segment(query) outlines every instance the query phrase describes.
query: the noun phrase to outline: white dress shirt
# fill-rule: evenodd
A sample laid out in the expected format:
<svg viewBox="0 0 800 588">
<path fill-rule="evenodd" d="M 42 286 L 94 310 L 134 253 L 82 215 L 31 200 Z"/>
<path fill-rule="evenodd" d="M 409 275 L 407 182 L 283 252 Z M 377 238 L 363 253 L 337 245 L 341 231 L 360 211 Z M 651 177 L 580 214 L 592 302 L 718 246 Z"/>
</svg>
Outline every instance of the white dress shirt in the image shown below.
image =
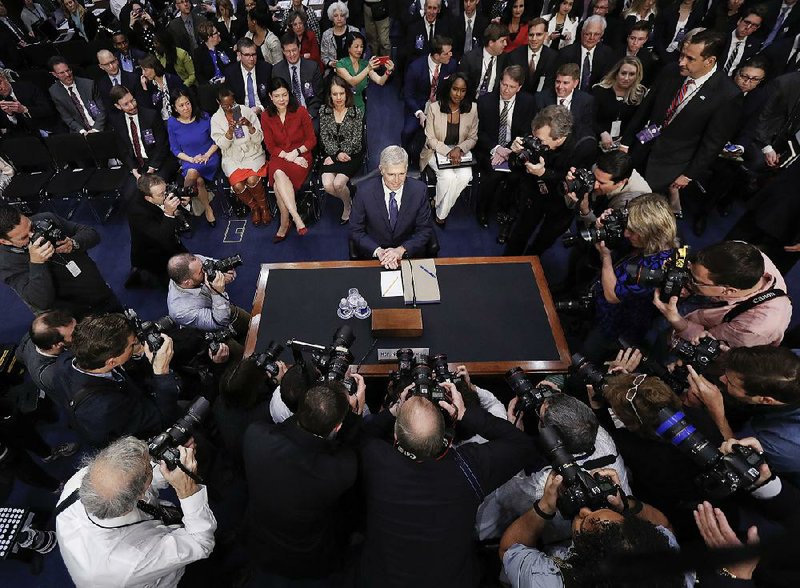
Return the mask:
<svg viewBox="0 0 800 588">
<path fill-rule="evenodd" d="M 69 98 L 71 98 L 70 93 L 71 89 L 78 101 L 82 107 L 85 116 L 91 129 L 94 126 L 95 120 L 89 111 L 78 90 L 77 86 L 73 81 L 73 84 L 69 86 L 62 84 L 67 92 Z"/>
<path fill-rule="evenodd" d="M 382 185 L 384 192 L 384 196 L 385 206 L 387 214 L 387 219 L 389 214 L 390 194 L 391 191 L 382 180 Z M 395 195 L 395 199 L 397 203 L 398 209 L 398 214 L 401 207 L 402 195 L 404 187 L 404 183 L 398 191 L 394 191 Z"/>
<path fill-rule="evenodd" d="M 476 95 L 479 90 L 486 72 L 489 63 L 494 59 L 493 66 L 491 71 L 487 88 L 489 92 L 493 90 L 497 71 L 497 64 L 499 57 L 497 56 L 492 56 L 484 47 L 482 54 L 482 62 L 480 75 L 478 79 Z"/>
<path fill-rule="evenodd" d="M 56 519 L 56 534 L 61 555 L 73 581 L 78 587 L 113 588 L 155 586 L 165 588 L 177 586 L 188 564 L 207 557 L 214 548 L 216 520 L 208 504 L 207 489 L 202 485 L 196 493 L 179 501 L 183 514 L 183 527 L 167 526 L 137 508 L 125 515 L 110 519 L 98 519 L 89 515 L 79 500 L 64 510 Z M 165 484 L 159 470 L 154 468 L 154 481 L 143 500 L 151 504 L 158 504 L 157 489 Z M 63 500 L 79 487 L 88 469 L 84 467 L 67 482 L 59 501 Z"/>
<path fill-rule="evenodd" d="M 134 115 L 125 114 L 125 121 L 127 133 L 132 146 L 134 145 L 130 122 L 132 118 L 140 136 L 138 138 L 141 150 L 141 155 L 143 159 L 149 159 L 143 135 L 143 130 L 140 124 L 138 114 Z"/>
<path fill-rule="evenodd" d="M 567 96 L 563 98 L 556 97 L 556 105 L 562 105 L 568 109 L 570 109 L 572 100 L 573 99 L 574 91 Z"/>
<path fill-rule="evenodd" d="M 690 88 L 683 100 L 676 109 L 673 115 L 673 120 L 676 115 L 681 112 L 684 107 L 696 96 L 701 93 L 701 89 L 704 84 L 717 70 L 716 64 L 708 73 L 696 79 L 694 86 Z"/>
<path fill-rule="evenodd" d="M 252 71 L 248 72 L 245 67 L 240 64 L 240 69 L 241 69 L 244 87 L 244 94 L 245 105 L 247 105 L 248 96 L 247 93 L 247 78 L 248 74 L 252 74 L 255 103 L 254 108 L 258 108 L 262 111 L 266 110 L 260 100 L 258 89 L 258 81 L 256 73 L 256 67 L 254 67 Z M 269 80 L 262 82 L 265 83 Z"/>
</svg>

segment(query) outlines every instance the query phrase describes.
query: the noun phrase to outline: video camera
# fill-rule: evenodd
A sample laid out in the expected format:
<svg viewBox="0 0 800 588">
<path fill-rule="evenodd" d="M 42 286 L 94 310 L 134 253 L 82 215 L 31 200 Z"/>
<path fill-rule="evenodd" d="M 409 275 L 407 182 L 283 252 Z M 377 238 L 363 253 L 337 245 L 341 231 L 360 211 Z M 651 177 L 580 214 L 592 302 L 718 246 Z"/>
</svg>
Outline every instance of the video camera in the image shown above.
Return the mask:
<svg viewBox="0 0 800 588">
<path fill-rule="evenodd" d="M 553 389 L 542 384 L 534 385 L 527 374 L 518 366 L 507 371 L 504 377 L 506 382 L 518 399 L 516 404 L 515 411 L 517 418 L 524 414 L 534 414 L 538 417 L 542 406 L 545 400 L 554 394 Z"/>
<path fill-rule="evenodd" d="M 614 209 L 603 221 L 600 228 L 592 226 L 580 230 L 578 234 L 568 234 L 563 237 L 562 242 L 565 247 L 571 247 L 582 242 L 589 244 L 593 244 L 604 241 L 606 246 L 611 250 L 620 246 L 624 243 L 624 232 L 627 225 L 628 212 L 627 208 Z"/>
<path fill-rule="evenodd" d="M 135 310 L 129 308 L 124 310 L 124 316 L 134 331 L 137 338 L 142 345 L 146 344 L 152 353 L 156 353 L 161 347 L 163 343 L 162 334 L 175 327 L 176 324 L 172 318 L 168 316 L 164 316 L 154 321 L 144 321 L 139 318 Z"/>
<path fill-rule="evenodd" d="M 284 349 L 284 346 L 271 340 L 265 351 L 252 356 L 252 359 L 257 367 L 261 369 L 271 378 L 276 378 L 280 370 L 277 362 Z"/>
<path fill-rule="evenodd" d="M 342 324 L 335 332 L 331 346 L 324 346 L 291 339 L 285 344 L 292 349 L 296 364 L 305 365 L 305 361 L 302 355 L 302 351 L 308 351 L 315 366 L 321 373 L 320 381 L 338 381 L 343 383 L 351 395 L 357 391 L 354 379 L 345 376 L 354 358 L 350 349 L 356 338 L 351 327 Z"/>
<path fill-rule="evenodd" d="M 178 447 L 186 443 L 192 437 L 194 429 L 204 419 L 210 408 L 209 401 L 201 395 L 192 404 L 185 415 L 180 418 L 174 425 L 162 433 L 148 441 L 148 450 L 154 461 L 164 461 L 170 471 L 178 467 L 185 470 L 180 461 L 180 452 Z"/>
<path fill-rule="evenodd" d="M 232 270 L 244 264 L 239 254 L 233 256 L 217 260 L 211 259 L 207 259 L 202 262 L 202 268 L 209 282 L 213 282 L 218 271 L 224 273 Z"/>
<path fill-rule="evenodd" d="M 654 269 L 642 267 L 637 264 L 629 264 L 626 268 L 629 278 L 629 283 L 647 287 L 655 287 L 660 289 L 660 301 L 668 303 L 672 296 L 680 296 L 682 289 L 689 283 L 691 275 L 687 266 L 689 246 L 684 246 L 677 249 L 664 263 L 662 268 Z"/>
<path fill-rule="evenodd" d="M 521 139 L 522 145 L 522 150 L 518 153 L 512 152 L 509 157 L 509 168 L 512 170 L 524 170 L 525 164 L 529 162 L 534 164 L 538 164 L 540 158 L 550 149 L 542 141 L 533 135 L 529 135 Z"/>
<path fill-rule="evenodd" d="M 657 434 L 674 445 L 703 470 L 695 479 L 695 482 L 709 498 L 716 499 L 726 498 L 740 489 L 752 486 L 759 478 L 759 468 L 764 462 L 764 458 L 748 446 L 734 445 L 732 454 L 724 454 L 715 447 L 686 420 L 683 412 L 665 406 L 657 413 L 660 423 L 656 429 Z"/>
<path fill-rule="evenodd" d="M 32 222 L 33 231 L 29 243 L 32 244 L 41 238 L 50 243 L 56 248 L 57 243 L 64 240 L 65 236 L 62 229 L 58 227 L 49 219 L 43 219 Z"/>
<path fill-rule="evenodd" d="M 596 179 L 593 171 L 583 168 L 578 168 L 573 173 L 573 179 L 569 180 L 565 179 L 560 186 L 564 196 L 570 193 L 574 193 L 579 201 L 585 196 L 593 192 Z"/>
<path fill-rule="evenodd" d="M 208 346 L 209 351 L 214 355 L 219 351 L 222 343 L 231 338 L 236 338 L 236 332 L 232 326 L 233 325 L 228 325 L 214 332 L 206 332 L 204 335 L 204 339 Z"/>
</svg>

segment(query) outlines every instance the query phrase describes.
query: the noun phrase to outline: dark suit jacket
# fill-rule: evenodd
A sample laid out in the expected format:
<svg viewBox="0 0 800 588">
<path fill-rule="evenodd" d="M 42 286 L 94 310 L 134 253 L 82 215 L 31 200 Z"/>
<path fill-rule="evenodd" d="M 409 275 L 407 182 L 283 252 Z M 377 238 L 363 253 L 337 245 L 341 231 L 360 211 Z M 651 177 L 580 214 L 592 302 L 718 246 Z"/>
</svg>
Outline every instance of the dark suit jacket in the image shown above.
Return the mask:
<svg viewBox="0 0 800 588">
<path fill-rule="evenodd" d="M 187 51 L 191 56 L 192 50 L 192 45 L 188 33 L 180 16 L 178 16 L 170 21 L 166 29 L 171 33 L 177 45 Z M 198 25 L 207 19 L 192 12 L 191 16 L 193 20 L 193 27 L 196 44 L 198 46 L 202 45 L 198 35 Z"/>
<path fill-rule="evenodd" d="M 779 40 L 792 37 L 800 32 L 800 8 L 796 2 L 789 11 L 780 30 L 774 39 L 773 43 Z M 777 21 L 780 11 L 782 3 L 780 0 L 774 0 L 766 3 L 769 9 L 766 16 L 763 21 L 756 34 L 761 41 L 766 40 Z"/>
<path fill-rule="evenodd" d="M 428 54 L 417 58 L 407 67 L 403 89 L 403 98 L 405 106 L 406 114 L 411 113 L 412 116 L 418 109 L 424 112 L 426 103 L 429 99 L 431 87 L 430 76 L 428 65 Z M 439 71 L 439 84 L 441 85 L 443 80 L 457 70 L 457 63 L 452 59 L 447 65 L 441 65 Z"/>
<path fill-rule="evenodd" d="M 662 125 L 670 104 L 686 79 L 673 66 L 663 72 L 645 98 L 623 134 L 622 143 L 632 148 L 650 148 L 645 178 L 655 192 L 662 190 L 681 174 L 695 180 L 708 170 L 717 157 L 725 142 L 731 139 L 736 130 L 730 121 L 738 119 L 741 110 L 742 96 L 738 87 L 719 67 L 713 76 L 694 94 L 690 100 L 656 139 L 643 146 L 634 136 L 649 122 Z"/>
<path fill-rule="evenodd" d="M 590 87 L 601 80 L 616 63 L 614 52 L 610 47 L 600 42 L 595 48 L 592 54 L 591 72 L 590 79 Z M 581 46 L 578 41 L 559 50 L 555 65 L 552 70 L 546 85 L 553 88 L 557 70 L 562 64 L 571 63 L 577 64 L 581 67 Z M 589 91 L 590 88 L 581 88 L 585 91 Z"/>
<path fill-rule="evenodd" d="M 558 53 L 557 51 L 549 47 L 543 45 L 538 60 L 534 76 L 528 76 L 528 70 L 529 66 L 528 59 L 529 46 L 525 45 L 514 50 L 508 54 L 508 61 L 507 65 L 520 65 L 525 69 L 526 77 L 523 90 L 533 95 L 538 91 L 540 80 L 545 79 L 542 83 L 542 89 L 546 88 L 547 79 L 553 77 Z"/>
<path fill-rule="evenodd" d="M 93 41 L 97 35 L 98 29 L 98 22 L 96 17 L 90 10 L 86 10 L 83 19 L 83 25 L 88 41 Z M 75 38 L 82 39 L 71 18 L 67 17 L 66 21 L 70 29 L 75 31 Z"/>
<path fill-rule="evenodd" d="M 40 128 L 51 129 L 58 125 L 53 107 L 48 99 L 36 85 L 25 81 L 16 81 L 11 84 L 13 93 L 19 103 L 27 107 L 29 116 L 19 114 L 15 116 L 16 122 L 12 122 L 4 112 L 0 111 L 0 129 L 6 129 L 6 133 L 19 134 L 36 134 Z M 12 98 L 0 96 L 0 100 L 9 100 Z"/>
<path fill-rule="evenodd" d="M 577 89 L 573 93 L 572 99 L 570 105 L 570 111 L 573 115 L 574 125 L 576 129 L 580 129 L 588 134 L 595 134 L 595 129 L 596 125 L 595 120 L 595 98 L 590 94 Z M 554 90 L 550 88 L 536 94 L 535 99 L 536 112 L 550 105 L 557 104 L 557 98 Z M 579 136 L 583 134 L 579 132 Z"/>
<path fill-rule="evenodd" d="M 431 48 L 428 38 L 428 31 L 429 23 L 423 19 L 418 19 L 411 24 L 408 28 L 402 48 L 407 60 L 412 60 L 419 56 L 430 54 Z M 452 38 L 452 27 L 448 18 L 441 13 L 434 24 L 434 36 L 444 36 Z"/>
<path fill-rule="evenodd" d="M 359 197 L 354 199 L 351 217 L 351 230 L 350 237 L 363 257 L 370 258 L 377 247 L 404 247 L 409 257 L 418 257 L 424 254 L 433 229 L 430 216 L 430 206 L 427 195 L 427 186 L 419 180 L 406 179 L 403 189 L 402 199 L 395 228 L 392 230 L 389 224 L 388 212 L 385 203 L 382 177 L 378 176 L 365 181 L 359 188 Z"/>
<path fill-rule="evenodd" d="M 467 54 L 463 56 L 459 64 L 458 70 L 466 74 L 471 83 L 471 86 L 477 95 L 481 81 L 481 72 L 483 61 L 483 47 L 477 47 Z M 489 88 L 489 92 L 496 90 L 502 77 L 502 71 L 507 66 L 508 54 L 502 54 L 495 59 L 495 77 L 493 85 Z"/>
<path fill-rule="evenodd" d="M 131 46 L 130 48 L 129 55 L 134 67 L 134 72 L 128 72 L 131 73 L 135 73 L 140 71 L 138 63 L 140 59 L 146 56 L 146 53 L 137 48 Z M 120 69 L 123 65 L 123 61 L 121 57 L 121 53 L 118 51 L 114 51 L 114 55 L 116 56 L 120 63 Z"/>
<path fill-rule="evenodd" d="M 676 62 L 679 56 L 679 52 L 677 49 L 669 54 L 666 50 L 671 43 L 676 31 L 679 15 L 680 0 L 675 0 L 677 1 L 659 10 L 654 24 L 652 41 L 654 50 L 663 63 Z M 684 29 L 687 31 L 699 26 L 704 14 L 704 8 L 701 2 L 696 2 L 693 10 L 690 14 Z"/>
<path fill-rule="evenodd" d="M 739 61 L 739 66 L 743 65 L 747 60 L 758 52 L 762 42 L 751 35 L 745 38 L 744 51 L 740 60 Z M 728 34 L 726 37 L 726 43 L 720 58 L 719 61 L 720 65 L 724 68 L 732 43 L 732 35 Z"/>
<path fill-rule="evenodd" d="M 175 218 L 167 217 L 161 208 L 145 200 L 142 194 L 137 192 L 137 196 L 128 201 L 128 219 L 131 237 L 131 266 L 149 271 L 158 276 L 166 276 L 166 265 L 171 256 L 188 251 L 176 235 L 177 222 Z"/>
<path fill-rule="evenodd" d="M 231 50 L 239 39 L 244 36 L 247 31 L 247 22 L 245 13 L 242 10 L 241 14 L 236 13 L 236 20 L 231 21 L 231 30 L 229 31 L 223 23 L 217 20 L 214 21 L 215 26 L 220 33 L 221 37 L 221 42 L 219 46 Z M 241 6 L 244 6 L 242 1 Z"/>
<path fill-rule="evenodd" d="M 142 97 L 142 103 L 148 108 L 155 110 L 160 114 L 163 107 L 163 100 L 170 100 L 169 95 L 165 95 L 159 91 L 154 82 L 147 82 L 147 91 L 141 91 L 141 86 L 139 86 Z M 165 73 L 165 77 L 167 85 L 167 94 L 171 94 L 174 90 L 179 89 L 186 90 L 186 86 L 178 75 L 170 73 Z"/>
<path fill-rule="evenodd" d="M 256 62 L 254 70 L 255 75 L 254 84 L 254 90 L 257 94 L 263 106 L 269 103 L 269 85 L 272 78 L 272 74 L 273 66 L 268 62 L 260 60 Z M 237 61 L 233 61 L 225 71 L 226 81 L 226 85 L 231 88 L 238 104 L 247 105 L 246 85 L 241 69 L 241 64 Z"/>
<path fill-rule="evenodd" d="M 485 169 L 490 168 L 491 155 L 488 154 L 497 144 L 497 140 L 500 133 L 500 92 L 490 92 L 478 99 L 478 142 L 475 146 L 475 154 L 481 167 Z M 519 91 L 517 96 L 511 118 L 511 137 L 524 137 L 531 134 L 531 122 L 536 109 L 533 97 L 526 92 Z"/>
<path fill-rule="evenodd" d="M 753 91 L 747 93 L 743 99 L 743 105 L 737 128 L 737 133 L 732 141 L 734 143 L 748 149 L 753 140 L 753 136 L 757 127 L 760 114 L 764 108 L 770 96 L 764 87 L 763 83 Z"/>
<path fill-rule="evenodd" d="M 301 58 L 299 71 L 301 88 L 305 98 L 306 103 L 306 107 L 311 117 L 315 122 L 315 126 L 318 125 L 319 111 L 322 104 L 323 92 L 322 76 L 317 63 L 310 60 L 306 60 Z M 272 78 L 280 77 L 287 81 L 291 88 L 291 77 L 288 62 L 284 59 L 277 63 L 272 68 Z"/>
<path fill-rule="evenodd" d="M 164 124 L 161 118 L 160 112 L 153 110 L 140 108 L 138 112 L 139 122 L 138 129 L 141 142 L 147 152 L 148 157 L 143 167 L 151 167 L 157 170 L 163 166 L 167 159 L 172 156 L 169 147 L 168 135 Z M 117 135 L 118 141 L 123 150 L 124 156 L 123 161 L 129 169 L 139 169 L 133 145 L 129 137 L 127 116 L 117 110 L 112 117 L 112 124 Z M 152 144 L 145 142 L 145 134 L 147 130 L 151 131 L 153 140 Z"/>
<path fill-rule="evenodd" d="M 49 93 L 63 122 L 68 126 L 71 132 L 79 132 L 84 130 L 80 115 L 66 89 L 61 83 L 57 82 L 50 86 Z M 94 119 L 93 130 L 104 130 L 107 114 L 99 97 L 95 92 L 93 82 L 88 79 L 75 77 L 75 84 L 81 100 Z M 92 112 L 92 104 L 96 109 L 96 117 Z"/>
<path fill-rule="evenodd" d="M 265 570 L 287 576 L 318 577 L 327 575 L 342 567 L 350 524 L 343 497 L 354 486 L 358 471 L 357 451 L 339 442 L 320 438 L 300 428 L 294 416 L 282 423 L 275 425 L 263 421 L 255 422 L 247 428 L 243 440 L 244 465 L 250 489 L 246 540 L 254 562 Z M 358 426 L 359 418 L 349 411 L 343 426 Z"/>
<path fill-rule="evenodd" d="M 192 58 L 194 64 L 197 82 L 199 84 L 208 84 L 211 79 L 216 76 L 210 52 L 205 43 L 201 43 L 193 53 Z M 218 45 L 216 49 L 219 70 L 222 75 L 227 67 L 232 63 L 238 63 L 233 56 Z M 227 59 L 227 63 L 223 62 Z"/>
<path fill-rule="evenodd" d="M 460 3 L 459 16 L 450 20 L 451 30 L 451 37 L 453 41 L 453 50 L 454 58 L 459 59 L 465 53 L 463 51 L 466 38 L 466 22 L 463 13 L 463 3 Z M 483 46 L 483 34 L 490 21 L 482 13 L 479 6 L 474 16 L 472 36 L 473 37 L 472 48 Z"/>
<path fill-rule="evenodd" d="M 790 122 L 793 114 L 797 117 L 797 105 L 800 100 L 800 73 L 794 72 L 777 77 L 765 89 L 769 97 L 758 118 L 753 133 L 753 140 L 754 146 L 760 149 L 771 144 L 778 153 L 786 146 L 773 144 L 779 139 L 796 130 L 797 121 Z"/>
<path fill-rule="evenodd" d="M 121 84 L 132 92 L 137 101 L 140 106 L 145 107 L 152 108 L 152 105 L 147 102 L 145 94 L 142 90 L 139 76 L 120 69 L 120 80 Z M 109 76 L 103 73 L 103 75 L 95 80 L 95 92 L 101 99 L 104 107 L 108 113 L 114 112 L 115 107 L 110 98 L 110 92 L 113 87 L 112 81 Z"/>
<path fill-rule="evenodd" d="M 800 70 L 800 65 L 796 62 L 795 58 L 798 54 L 792 55 L 792 51 L 794 43 L 794 37 L 792 36 L 773 43 L 761 54 L 769 60 L 769 69 L 767 73 L 770 79 L 787 73 L 791 73 Z M 790 57 L 792 58 L 792 63 L 787 63 Z"/>
</svg>

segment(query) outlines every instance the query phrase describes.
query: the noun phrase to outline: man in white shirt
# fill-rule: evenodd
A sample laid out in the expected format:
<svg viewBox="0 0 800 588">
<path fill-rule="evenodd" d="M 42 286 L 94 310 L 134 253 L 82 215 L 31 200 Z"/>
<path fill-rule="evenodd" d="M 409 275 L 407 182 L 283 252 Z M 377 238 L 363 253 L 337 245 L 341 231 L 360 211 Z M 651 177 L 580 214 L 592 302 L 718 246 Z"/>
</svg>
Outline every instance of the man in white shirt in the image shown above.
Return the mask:
<svg viewBox="0 0 800 588">
<path fill-rule="evenodd" d="M 140 586 L 176 587 L 189 563 L 208 557 L 215 545 L 214 535 L 216 520 L 209 506 L 206 487 L 198 484 L 179 468 L 170 471 L 163 462 L 156 471 L 150 461 L 147 443 L 132 437 L 123 437 L 104 449 L 66 483 L 57 508 L 56 531 L 62 557 L 73 581 L 79 586 L 109 587 Z M 157 489 L 166 486 L 165 481 L 175 489 L 182 511 L 182 526 L 161 520 Z M 191 472 L 197 470 L 193 448 L 180 447 L 181 463 Z"/>
<path fill-rule="evenodd" d="M 732 76 L 739 65 L 744 63 L 761 48 L 758 40 L 753 39 L 752 35 L 759 30 L 766 11 L 765 6 L 757 5 L 745 10 L 737 22 L 736 28 L 731 32 L 727 39 L 727 43 L 720 61 L 726 74 Z"/>
</svg>

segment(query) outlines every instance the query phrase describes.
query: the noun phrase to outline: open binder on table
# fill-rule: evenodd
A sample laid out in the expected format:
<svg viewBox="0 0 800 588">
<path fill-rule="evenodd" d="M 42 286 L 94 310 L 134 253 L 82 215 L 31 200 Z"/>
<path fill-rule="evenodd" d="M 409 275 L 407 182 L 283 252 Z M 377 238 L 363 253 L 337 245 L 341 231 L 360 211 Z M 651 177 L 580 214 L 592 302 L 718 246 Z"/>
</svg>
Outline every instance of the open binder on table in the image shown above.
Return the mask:
<svg viewBox="0 0 800 588">
<path fill-rule="evenodd" d="M 412 260 L 404 259 L 401 263 L 401 271 L 405 304 L 427 304 L 440 302 L 440 293 L 436 267 L 434 258 Z"/>
</svg>

